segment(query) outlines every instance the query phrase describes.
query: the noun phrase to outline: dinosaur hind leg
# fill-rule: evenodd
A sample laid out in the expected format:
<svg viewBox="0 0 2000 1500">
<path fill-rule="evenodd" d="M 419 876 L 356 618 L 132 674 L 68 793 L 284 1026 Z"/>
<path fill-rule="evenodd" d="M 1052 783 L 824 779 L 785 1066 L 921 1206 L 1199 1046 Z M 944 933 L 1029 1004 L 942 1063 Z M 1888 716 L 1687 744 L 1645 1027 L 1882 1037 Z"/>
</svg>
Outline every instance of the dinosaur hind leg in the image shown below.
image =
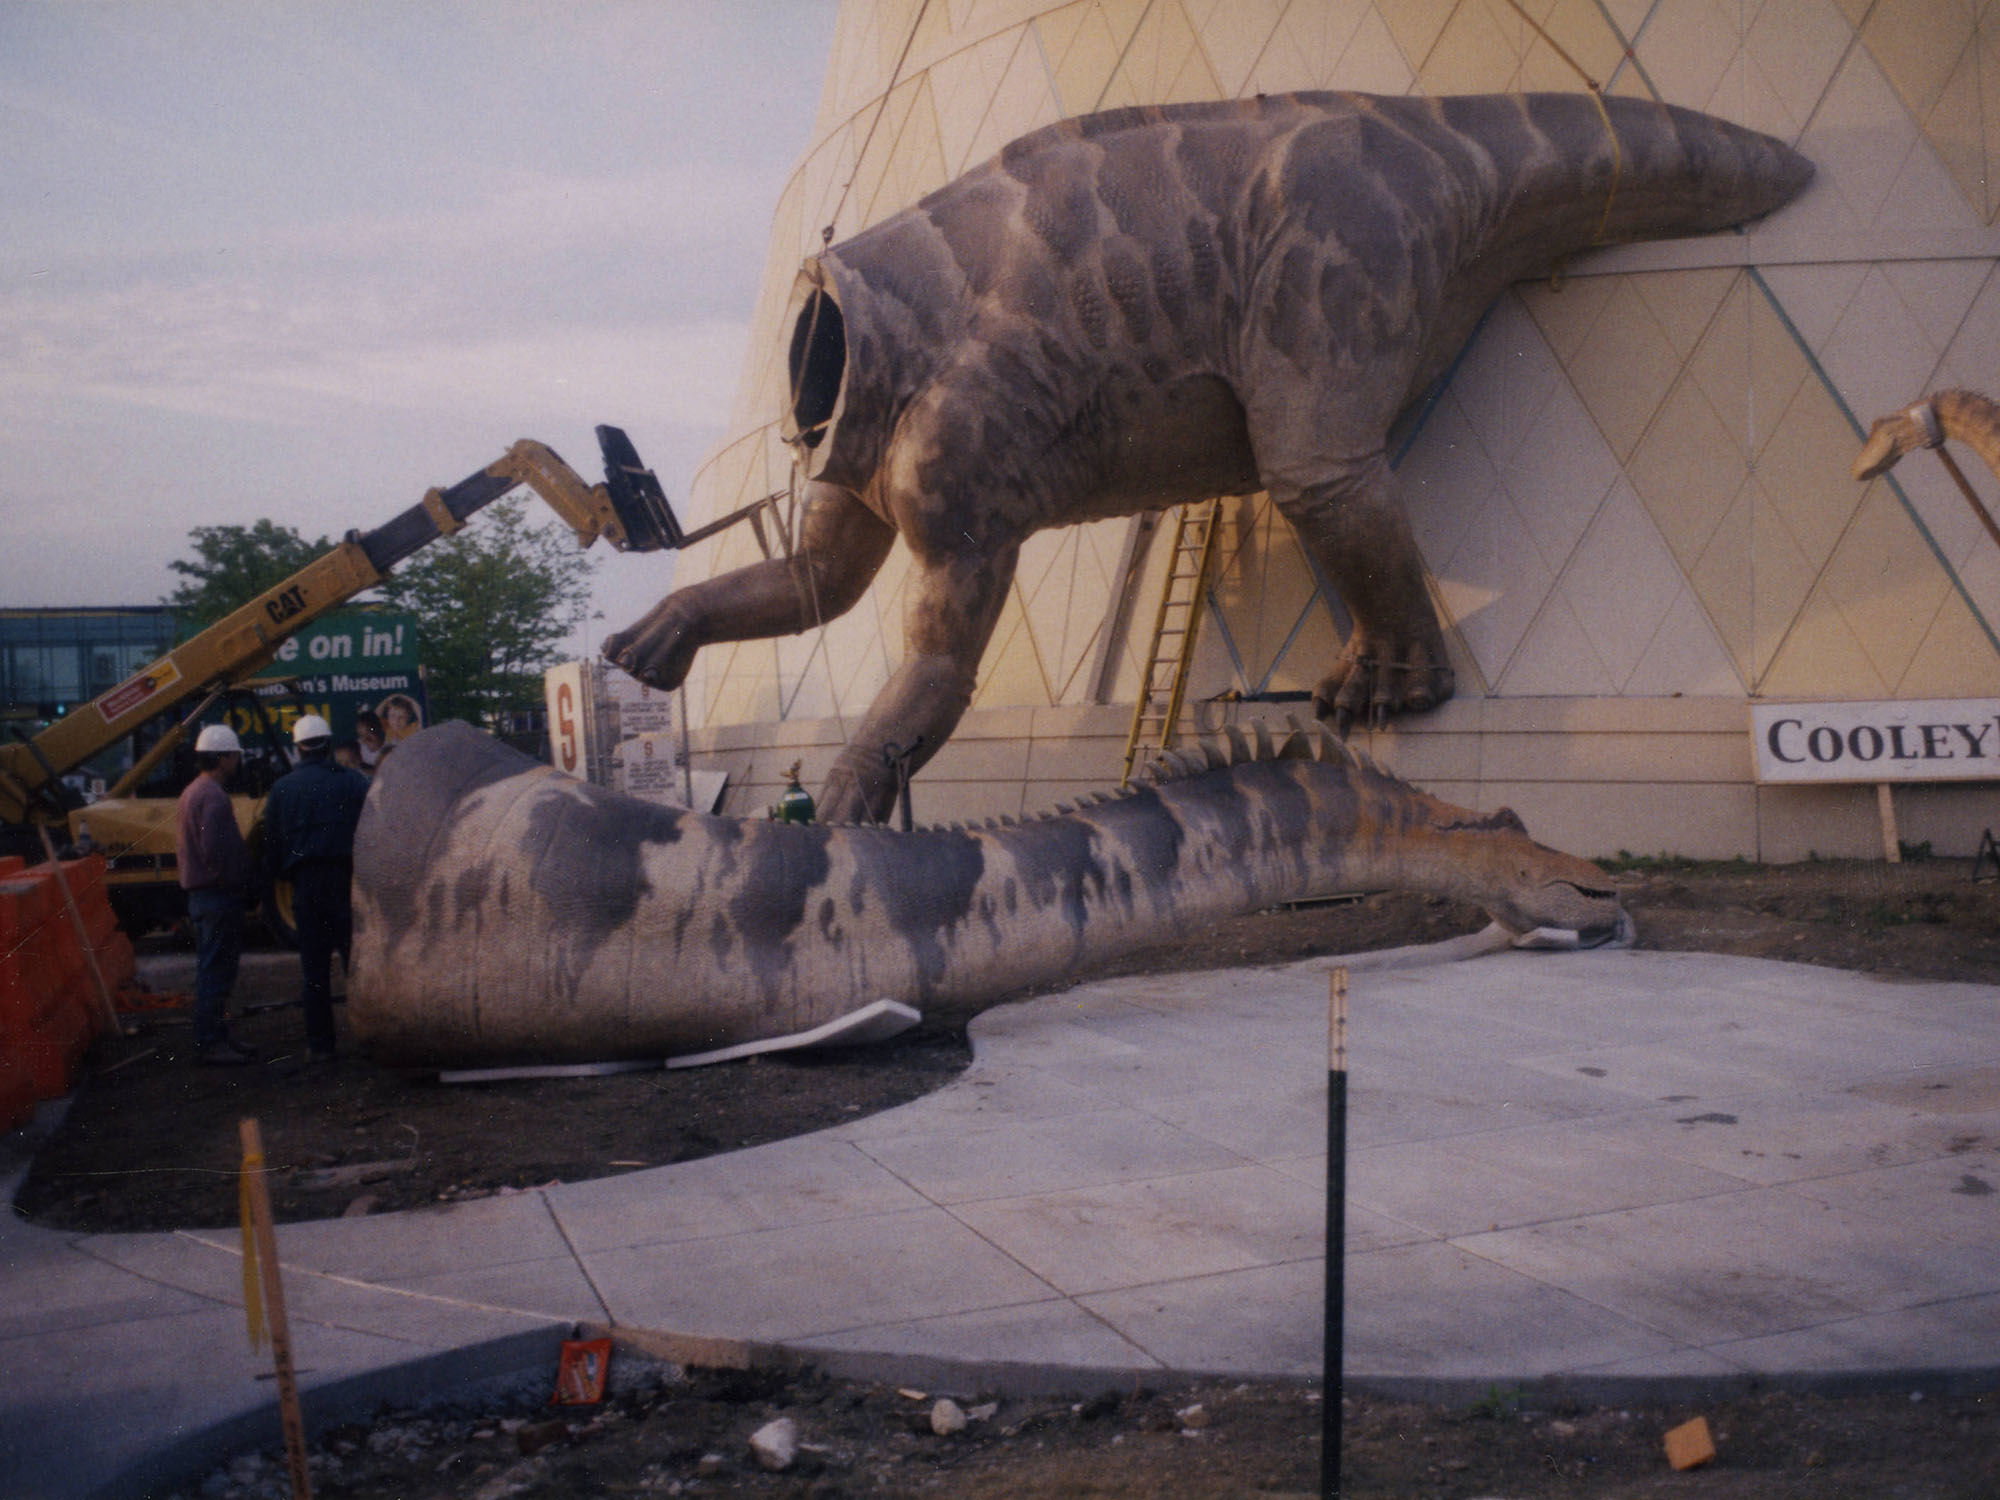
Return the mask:
<svg viewBox="0 0 2000 1500">
<path fill-rule="evenodd" d="M 1409 523 L 1395 496 L 1393 478 L 1385 457 L 1378 453 L 1322 480 L 1302 485 L 1271 484 L 1272 498 L 1337 588 L 1355 624 L 1339 660 L 1313 693 L 1316 715 L 1332 719 L 1342 735 L 1357 716 L 1379 724 L 1396 714 L 1426 710 L 1452 695 L 1455 686 L 1438 620 L 1425 585 L 1422 563 Z"/>
</svg>

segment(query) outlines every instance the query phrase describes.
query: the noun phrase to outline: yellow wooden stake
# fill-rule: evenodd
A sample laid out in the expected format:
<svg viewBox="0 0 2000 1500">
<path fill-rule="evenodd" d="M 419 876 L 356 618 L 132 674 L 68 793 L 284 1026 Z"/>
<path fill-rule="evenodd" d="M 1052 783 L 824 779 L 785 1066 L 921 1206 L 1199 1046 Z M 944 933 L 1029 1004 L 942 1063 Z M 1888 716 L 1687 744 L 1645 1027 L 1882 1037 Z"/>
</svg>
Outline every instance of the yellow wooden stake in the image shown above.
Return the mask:
<svg viewBox="0 0 2000 1500">
<path fill-rule="evenodd" d="M 272 1347 L 293 1500 L 312 1500 L 302 1415 L 296 1382 L 267 1182 L 265 1157 L 258 1120 L 246 1116 L 240 1123 L 243 1158 L 242 1175 L 247 1247 L 254 1247 L 254 1271 L 247 1255 L 245 1277 L 246 1309 L 253 1345 L 260 1342 L 260 1321 L 267 1323 Z M 257 1298 L 253 1278 L 261 1284 L 262 1298 Z M 257 1308 L 260 1302 L 265 1316 L 260 1320 Z"/>
</svg>

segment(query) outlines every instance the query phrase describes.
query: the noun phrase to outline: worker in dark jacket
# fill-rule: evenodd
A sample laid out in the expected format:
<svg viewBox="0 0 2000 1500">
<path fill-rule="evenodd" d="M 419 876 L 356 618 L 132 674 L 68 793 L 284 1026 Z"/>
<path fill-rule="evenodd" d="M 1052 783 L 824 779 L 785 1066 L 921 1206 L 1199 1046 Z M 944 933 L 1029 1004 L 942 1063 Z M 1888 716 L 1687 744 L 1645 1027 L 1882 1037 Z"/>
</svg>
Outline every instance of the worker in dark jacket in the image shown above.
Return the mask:
<svg viewBox="0 0 2000 1500">
<path fill-rule="evenodd" d="M 325 718 L 304 714 L 294 726 L 293 737 L 300 757 L 298 766 L 274 785 L 265 804 L 264 850 L 270 875 L 290 881 L 302 972 L 302 996 L 309 1059 L 314 1062 L 332 1061 L 336 1051 L 331 989 L 331 957 L 337 949 L 346 961 L 351 939 L 351 876 L 355 832 L 368 789 L 367 778 L 331 760 L 332 733 Z"/>
</svg>

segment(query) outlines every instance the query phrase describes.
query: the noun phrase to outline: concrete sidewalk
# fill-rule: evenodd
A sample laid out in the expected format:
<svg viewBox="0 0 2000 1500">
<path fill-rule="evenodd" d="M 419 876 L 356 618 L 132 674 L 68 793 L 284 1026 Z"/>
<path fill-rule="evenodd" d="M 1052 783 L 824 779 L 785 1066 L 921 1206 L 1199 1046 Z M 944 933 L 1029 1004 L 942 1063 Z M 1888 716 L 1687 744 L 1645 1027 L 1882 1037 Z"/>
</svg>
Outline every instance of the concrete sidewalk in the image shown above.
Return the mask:
<svg viewBox="0 0 2000 1500">
<path fill-rule="evenodd" d="M 310 1420 L 484 1376 L 553 1369 L 555 1343 L 577 1323 L 617 1325 L 665 1350 L 778 1345 L 847 1371 L 1020 1387 L 1100 1384 L 1134 1371 L 1316 1376 L 1321 1367 L 1328 961 L 1283 968 L 1121 979 L 990 1012 L 973 1024 L 977 1061 L 955 1085 L 908 1106 L 815 1135 L 674 1167 L 397 1215 L 286 1226 L 278 1235 Z M 1431 1392 L 1552 1378 L 1615 1390 L 1634 1380 L 1929 1372 L 1970 1379 L 2000 1367 L 2000 994 L 1983 986 L 1894 982 L 1800 966 L 1678 953 L 1506 954 L 1463 963 L 1356 969 L 1351 994 L 1346 1364 L 1351 1379 Z M 11 1222 L 0 1228 L 0 1494 L 136 1494 L 241 1445 L 277 1442 L 271 1387 L 245 1345 L 234 1233 L 67 1236 Z"/>
</svg>

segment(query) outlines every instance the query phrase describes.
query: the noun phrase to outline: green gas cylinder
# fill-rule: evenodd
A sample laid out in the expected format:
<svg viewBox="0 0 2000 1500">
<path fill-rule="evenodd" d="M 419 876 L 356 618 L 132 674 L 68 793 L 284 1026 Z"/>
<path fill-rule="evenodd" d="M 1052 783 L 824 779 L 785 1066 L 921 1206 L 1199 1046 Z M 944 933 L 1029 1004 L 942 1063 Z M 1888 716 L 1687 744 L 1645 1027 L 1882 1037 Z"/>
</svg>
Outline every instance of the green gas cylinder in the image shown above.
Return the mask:
<svg viewBox="0 0 2000 1500">
<path fill-rule="evenodd" d="M 800 786 L 799 775 L 802 762 L 795 762 L 786 773 L 787 785 L 776 802 L 769 809 L 769 818 L 774 821 L 807 824 L 814 822 L 816 809 L 812 797 Z"/>
</svg>

